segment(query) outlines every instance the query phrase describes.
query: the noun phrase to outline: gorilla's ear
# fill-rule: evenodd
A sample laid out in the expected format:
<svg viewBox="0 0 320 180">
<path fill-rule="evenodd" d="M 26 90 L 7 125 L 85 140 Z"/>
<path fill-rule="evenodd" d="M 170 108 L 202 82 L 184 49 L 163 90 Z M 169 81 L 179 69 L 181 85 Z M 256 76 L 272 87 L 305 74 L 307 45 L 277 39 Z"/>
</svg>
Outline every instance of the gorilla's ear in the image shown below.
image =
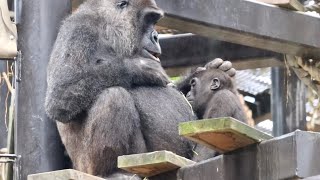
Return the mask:
<svg viewBox="0 0 320 180">
<path fill-rule="evenodd" d="M 220 80 L 218 78 L 214 78 L 212 81 L 212 83 L 210 87 L 211 90 L 216 90 L 220 88 Z"/>
</svg>

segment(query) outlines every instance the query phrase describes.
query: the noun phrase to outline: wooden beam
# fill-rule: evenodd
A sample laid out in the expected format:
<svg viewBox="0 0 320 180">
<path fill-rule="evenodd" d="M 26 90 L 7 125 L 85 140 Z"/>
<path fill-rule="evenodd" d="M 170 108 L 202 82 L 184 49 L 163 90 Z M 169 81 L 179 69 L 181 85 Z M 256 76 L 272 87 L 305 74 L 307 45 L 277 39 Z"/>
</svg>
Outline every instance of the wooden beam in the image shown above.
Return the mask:
<svg viewBox="0 0 320 180">
<path fill-rule="evenodd" d="M 320 175 L 316 175 L 318 176 L 307 177 L 309 178 L 304 178 L 304 180 L 319 180 L 320 179 Z"/>
<path fill-rule="evenodd" d="M 118 159 L 118 167 L 127 171 L 134 174 L 138 174 L 139 176 L 146 177 L 154 176 L 165 172 L 175 170 L 181 167 L 188 165 L 190 165 L 196 163 L 192 161 L 168 151 L 157 151 L 155 152 L 129 155 L 119 156 Z"/>
<path fill-rule="evenodd" d="M 266 3 L 279 6 L 285 8 L 293 10 L 304 11 L 305 11 L 305 9 L 303 5 L 297 0 L 257 0 L 257 1 Z"/>
<path fill-rule="evenodd" d="M 269 140 L 263 141 L 262 143 L 251 146 L 226 154 L 192 165 L 181 168 L 178 172 L 179 179 L 188 180 L 200 179 L 203 180 L 210 180 L 214 179 L 219 180 L 233 180 L 237 179 L 254 180 L 266 180 L 289 179 L 301 179 L 320 174 L 320 133 L 298 131 Z M 309 180 L 316 180 L 314 178 Z"/>
<path fill-rule="evenodd" d="M 304 178 L 317 175 L 320 173 L 320 134 L 315 132 L 296 131 L 267 141 L 265 141 L 259 144 L 257 153 L 258 161 L 257 165 L 259 173 L 259 180 L 282 179 L 293 179 Z"/>
<path fill-rule="evenodd" d="M 178 178 L 176 179 L 187 180 L 199 180 L 197 179 L 206 180 L 260 180 L 256 178 L 258 173 L 257 168 L 257 156 L 256 158 L 257 150 L 257 145 L 247 147 L 238 151 L 231 153 L 226 154 L 228 155 L 222 155 L 203 161 L 197 163 L 189 166 L 183 167 L 179 169 L 177 174 Z"/>
<path fill-rule="evenodd" d="M 231 61 L 237 69 L 246 69 L 268 67 L 274 66 L 278 66 L 282 64 L 283 55 L 281 54 L 256 48 L 225 42 L 205 37 L 189 34 L 170 35 L 172 36 L 164 35 L 160 35 L 160 44 L 162 48 L 161 63 L 164 68 L 173 68 L 191 66 L 196 66 L 203 65 L 212 60 L 216 58 L 220 58 Z"/>
<path fill-rule="evenodd" d="M 63 170 L 56 171 L 41 173 L 37 174 L 33 174 L 28 176 L 28 180 L 104 180 L 104 178 L 102 178 L 91 175 L 78 171 L 71 169 L 67 169 Z"/>
<path fill-rule="evenodd" d="M 272 138 L 272 136 L 251 127 L 233 118 L 229 117 L 218 118 L 205 120 L 199 120 L 181 123 L 179 125 L 179 134 L 191 140 L 209 147 L 221 153 L 225 153 L 228 152 L 263 141 L 263 140 L 267 140 Z"/>
<path fill-rule="evenodd" d="M 157 0 L 157 4 L 165 11 L 166 17 L 159 21 L 159 25 L 166 27 L 209 37 L 215 39 L 272 51 L 281 53 L 302 56 L 308 58 L 320 59 L 320 40 L 316 37 L 320 37 L 320 23 L 319 18 L 308 15 L 298 12 L 290 11 L 271 5 L 254 1 L 216 0 L 179 1 L 165 0 Z"/>
</svg>

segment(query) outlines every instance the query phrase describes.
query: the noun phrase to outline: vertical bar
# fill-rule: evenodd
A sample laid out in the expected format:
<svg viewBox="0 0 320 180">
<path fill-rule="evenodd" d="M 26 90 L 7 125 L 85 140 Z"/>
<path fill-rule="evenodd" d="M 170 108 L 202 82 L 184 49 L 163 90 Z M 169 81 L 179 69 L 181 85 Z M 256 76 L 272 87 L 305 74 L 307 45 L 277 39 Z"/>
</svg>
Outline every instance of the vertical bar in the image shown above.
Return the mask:
<svg viewBox="0 0 320 180">
<path fill-rule="evenodd" d="M 306 88 L 304 84 L 303 84 L 292 70 L 287 70 L 284 68 L 276 67 L 272 69 L 272 85 L 271 106 L 272 116 L 274 124 L 273 129 L 273 135 L 278 136 L 295 131 L 297 129 L 306 130 L 306 107 L 305 109 L 306 102 Z M 290 76 L 285 75 L 290 71 Z"/>
<path fill-rule="evenodd" d="M 273 122 L 273 135 L 275 136 L 279 136 L 284 134 L 285 133 L 286 121 L 285 104 L 286 90 L 286 86 L 285 81 L 286 83 L 285 74 L 285 69 L 282 67 L 273 67 L 271 71 L 272 86 L 271 95 L 271 110 Z"/>
<path fill-rule="evenodd" d="M 63 155 L 64 151 L 54 122 L 48 119 L 44 110 L 44 106 L 46 87 L 46 73 L 47 65 L 52 47 L 56 37 L 61 21 L 71 10 L 71 2 L 68 0 L 22 0 L 22 12 L 20 25 L 18 27 L 18 37 L 19 35 L 18 48 L 22 51 L 21 68 L 19 71 L 19 65 L 16 73 L 21 72 L 21 80 L 17 82 L 16 87 L 17 91 L 16 106 L 16 124 L 15 126 L 16 154 L 21 155 L 20 168 L 20 179 L 24 180 L 27 179 L 27 175 L 31 174 L 60 169 L 64 168 L 64 160 Z"/>
<path fill-rule="evenodd" d="M 10 97 L 9 97 L 6 102 L 6 99 L 8 92 L 7 86 L 3 79 L 3 82 L 1 82 L 0 91 L 0 149 L 3 148 L 5 148 L 7 143 L 7 133 L 6 122 L 8 115 L 6 115 L 6 105 L 8 105 L 10 101 Z M 8 71 L 7 70 L 7 61 L 0 61 L 0 73 Z M 8 106 L 7 107 L 8 109 Z"/>
<path fill-rule="evenodd" d="M 290 75 L 292 75 L 288 77 L 287 89 L 288 88 L 287 94 L 286 113 L 286 122 L 287 126 L 285 130 L 286 130 L 286 133 L 292 132 L 298 129 L 302 130 L 306 130 L 306 87 L 303 83 L 296 75 L 291 69 L 290 71 Z"/>
</svg>

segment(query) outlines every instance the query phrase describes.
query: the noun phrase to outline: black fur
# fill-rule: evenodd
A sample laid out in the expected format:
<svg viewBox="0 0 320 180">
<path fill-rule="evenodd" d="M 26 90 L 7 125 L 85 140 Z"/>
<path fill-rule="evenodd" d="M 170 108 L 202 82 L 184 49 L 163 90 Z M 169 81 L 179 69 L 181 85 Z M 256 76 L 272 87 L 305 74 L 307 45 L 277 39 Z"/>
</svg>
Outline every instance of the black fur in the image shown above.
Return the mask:
<svg viewBox="0 0 320 180">
<path fill-rule="evenodd" d="M 246 123 L 246 118 L 242 106 L 238 97 L 238 93 L 230 76 L 221 70 L 217 69 L 215 70 L 204 70 L 195 72 L 189 79 L 191 79 L 189 84 L 190 90 L 186 95 L 188 100 L 191 104 L 196 114 L 199 119 L 203 119 L 221 117 L 232 117 Z"/>
<path fill-rule="evenodd" d="M 87 0 L 75 13 L 66 19 L 62 25 L 53 49 L 49 65 L 47 78 L 48 86 L 45 106 L 46 112 L 50 118 L 57 121 L 57 126 L 63 142 L 72 161 L 75 169 L 91 174 L 106 177 L 128 176 L 116 168 L 117 156 L 128 154 L 140 153 L 158 150 L 168 150 L 188 158 L 192 158 L 192 147 L 191 143 L 178 135 L 178 123 L 191 120 L 194 118 L 190 107 L 182 95 L 176 89 L 166 86 L 169 82 L 168 77 L 155 56 L 160 53 L 157 40 L 154 34 L 154 25 L 164 13 L 156 6 L 154 0 Z"/>
<path fill-rule="evenodd" d="M 126 154 L 140 153 L 158 150 L 168 150 L 191 159 L 191 146 L 188 141 L 178 136 L 178 122 L 187 121 L 193 118 L 191 110 L 181 94 L 172 87 L 166 87 L 169 81 L 165 72 L 156 58 L 150 58 L 142 53 L 144 48 L 154 51 L 158 51 L 156 40 L 150 37 L 156 22 L 163 14 L 153 0 L 128 0 L 128 6 L 123 9 L 117 6 L 118 0 L 88 0 L 72 15 L 65 20 L 58 35 L 51 57 L 48 69 L 48 86 L 45 106 L 46 112 L 51 119 L 56 120 L 61 138 L 72 161 L 75 169 L 91 174 L 105 177 L 118 171 L 116 167 L 117 157 Z"/>
<path fill-rule="evenodd" d="M 186 97 L 192 106 L 194 111 L 199 119 L 205 119 L 223 117 L 232 117 L 245 123 L 246 123 L 246 117 L 238 96 L 237 93 L 238 93 L 232 80 L 230 76 L 225 72 L 219 69 L 201 69 L 190 74 L 184 81 L 184 86 L 180 85 L 180 87 L 186 95 Z M 218 154 L 216 152 L 198 144 L 195 150 L 198 155 L 192 159 L 196 161 L 199 161 L 213 157 Z M 186 93 L 187 89 L 190 92 Z"/>
</svg>

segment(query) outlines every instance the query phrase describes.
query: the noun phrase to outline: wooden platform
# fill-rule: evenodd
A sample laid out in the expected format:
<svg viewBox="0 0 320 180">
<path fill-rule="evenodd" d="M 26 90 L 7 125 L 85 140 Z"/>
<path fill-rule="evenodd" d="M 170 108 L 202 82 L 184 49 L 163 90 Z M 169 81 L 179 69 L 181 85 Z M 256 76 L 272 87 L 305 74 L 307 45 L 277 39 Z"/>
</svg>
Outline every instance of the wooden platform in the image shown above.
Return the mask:
<svg viewBox="0 0 320 180">
<path fill-rule="evenodd" d="M 213 119 L 192 121 L 179 124 L 179 134 L 191 140 L 196 142 L 207 146 L 221 153 L 225 153 L 265 140 L 271 139 L 272 136 L 251 127 L 233 118 L 229 117 L 225 117 L 223 118 L 217 118 Z"/>
<path fill-rule="evenodd" d="M 118 168 L 120 168 L 143 177 L 148 177 L 160 174 L 161 173 L 177 169 L 184 166 L 193 164 L 196 163 L 192 161 L 168 151 L 157 151 L 155 152 L 129 155 L 121 156 L 118 157 Z"/>
<path fill-rule="evenodd" d="M 275 5 L 289 9 L 301 11 L 305 11 L 305 9 L 303 5 L 297 0 L 256 0 L 258 1 L 266 3 Z"/>
<path fill-rule="evenodd" d="M 105 180 L 102 178 L 91 175 L 78 171 L 71 169 L 65 169 L 67 170 L 63 170 L 48 172 L 44 173 L 34 174 L 28 176 L 28 180 Z"/>
</svg>

